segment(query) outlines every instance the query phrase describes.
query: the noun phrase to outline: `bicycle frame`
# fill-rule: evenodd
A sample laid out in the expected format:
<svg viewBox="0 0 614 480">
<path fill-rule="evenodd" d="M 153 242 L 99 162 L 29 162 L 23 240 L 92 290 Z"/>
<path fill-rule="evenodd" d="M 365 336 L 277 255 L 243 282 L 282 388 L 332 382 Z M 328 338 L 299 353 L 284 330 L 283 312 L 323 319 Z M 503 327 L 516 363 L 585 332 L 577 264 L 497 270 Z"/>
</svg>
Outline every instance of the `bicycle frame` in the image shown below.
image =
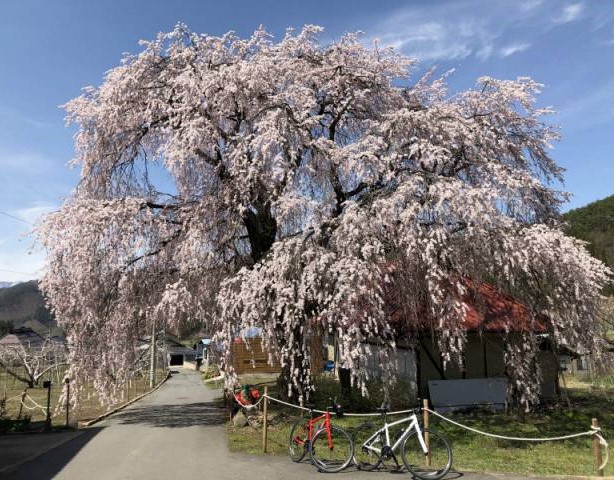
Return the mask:
<svg viewBox="0 0 614 480">
<path fill-rule="evenodd" d="M 416 431 L 420 445 L 425 455 L 428 455 L 428 448 L 422 436 L 422 433 L 416 413 L 412 415 L 391 423 L 384 422 L 384 426 L 379 429 L 360 446 L 362 448 L 366 448 L 375 452 L 381 455 L 381 449 L 372 446 L 371 443 L 384 432 L 387 446 L 390 446 L 390 428 L 401 424 L 409 422 L 408 427 L 403 432 L 403 433 L 391 447 L 391 451 L 396 451 L 405 439 L 414 431 Z"/>
<path fill-rule="evenodd" d="M 332 440 L 331 431 L 330 412 L 327 411 L 321 415 L 317 417 L 311 417 L 308 422 L 309 427 L 308 436 L 309 443 L 313 438 L 315 431 L 314 426 L 319 423 L 319 429 L 324 428 L 327 432 L 327 437 L 329 448 L 333 448 L 333 444 Z"/>
</svg>

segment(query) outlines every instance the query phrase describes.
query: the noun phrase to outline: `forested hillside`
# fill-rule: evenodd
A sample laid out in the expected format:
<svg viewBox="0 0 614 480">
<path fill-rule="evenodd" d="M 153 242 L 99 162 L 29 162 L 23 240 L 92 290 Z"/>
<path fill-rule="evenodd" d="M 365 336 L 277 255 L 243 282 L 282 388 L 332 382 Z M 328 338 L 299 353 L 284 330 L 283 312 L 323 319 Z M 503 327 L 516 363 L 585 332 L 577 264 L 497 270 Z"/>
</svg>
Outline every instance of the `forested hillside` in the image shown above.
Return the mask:
<svg viewBox="0 0 614 480">
<path fill-rule="evenodd" d="M 57 333 L 57 328 L 53 317 L 45 305 L 44 299 L 39 289 L 36 281 L 31 281 L 20 283 L 11 287 L 0 289 L 0 327 L 5 331 L 9 325 L 15 328 L 22 326 L 27 326 L 41 334 L 47 334 L 51 329 L 53 333 Z"/>
<path fill-rule="evenodd" d="M 587 247 L 592 254 L 606 263 L 610 268 L 614 269 L 614 194 L 601 200 L 589 204 L 583 207 L 567 212 L 562 216 L 568 225 L 567 229 L 567 233 L 575 237 L 590 242 Z M 611 284 L 608 290 L 608 294 L 614 294 L 614 285 Z"/>
</svg>

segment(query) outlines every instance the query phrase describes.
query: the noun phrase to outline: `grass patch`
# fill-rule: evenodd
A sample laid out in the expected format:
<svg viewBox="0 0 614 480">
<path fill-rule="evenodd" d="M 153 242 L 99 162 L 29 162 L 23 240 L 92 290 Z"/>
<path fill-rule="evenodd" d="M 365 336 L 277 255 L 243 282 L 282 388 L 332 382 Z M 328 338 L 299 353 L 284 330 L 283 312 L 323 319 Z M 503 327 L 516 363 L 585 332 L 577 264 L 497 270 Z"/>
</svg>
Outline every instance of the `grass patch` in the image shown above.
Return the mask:
<svg viewBox="0 0 614 480">
<path fill-rule="evenodd" d="M 565 441 L 534 443 L 499 440 L 471 433 L 431 416 L 431 426 L 447 437 L 453 448 L 454 468 L 460 471 L 485 471 L 527 474 L 550 474 L 595 475 L 591 436 Z M 512 414 L 485 412 L 459 413 L 451 415 L 455 420 L 481 430 L 509 436 L 536 437 L 560 436 L 589 430 L 593 416 L 599 419 L 605 438 L 614 441 L 614 389 L 597 391 L 579 387 L 568 388 L 572 410 L 561 404 L 530 414 Z M 287 445 L 291 426 L 298 417 L 296 411 L 270 403 L 269 410 L 268 453 L 272 455 L 287 455 Z M 262 431 L 249 426 L 237 429 L 230 424 L 226 428 L 231 451 L 253 454 L 261 454 Z M 349 430 L 364 422 L 364 418 L 346 417 L 333 420 L 338 425 Z M 327 405 L 328 385 L 318 394 L 314 395 L 317 405 L 321 408 Z M 366 400 L 363 405 L 352 405 L 362 410 L 371 408 L 371 401 Z M 605 475 L 614 475 L 614 466 L 610 463 L 606 468 Z M 374 418 L 375 423 L 380 423 L 379 418 Z M 357 411 L 347 407 L 345 411 Z"/>
</svg>

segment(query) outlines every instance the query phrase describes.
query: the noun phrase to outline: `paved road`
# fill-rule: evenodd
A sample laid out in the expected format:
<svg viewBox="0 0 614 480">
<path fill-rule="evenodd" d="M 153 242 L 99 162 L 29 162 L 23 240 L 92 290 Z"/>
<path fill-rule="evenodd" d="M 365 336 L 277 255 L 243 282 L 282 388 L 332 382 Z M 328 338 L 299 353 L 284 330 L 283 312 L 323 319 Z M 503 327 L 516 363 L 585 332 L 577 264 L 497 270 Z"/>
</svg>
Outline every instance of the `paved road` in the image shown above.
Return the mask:
<svg viewBox="0 0 614 480">
<path fill-rule="evenodd" d="M 216 392 L 203 386 L 199 375 L 194 372 L 181 371 L 155 392 L 132 406 L 89 429 L 79 437 L 54 449 L 3 478 L 37 480 L 54 478 L 67 480 L 166 479 L 201 478 L 211 480 L 236 480 L 247 478 L 251 480 L 278 479 L 302 480 L 324 478 L 307 463 L 297 465 L 282 457 L 268 457 L 233 454 L 228 451 L 223 425 L 224 417 L 213 401 Z M 387 472 L 369 473 L 350 470 L 334 475 L 335 479 L 385 480 L 391 477 Z M 519 480 L 527 477 L 497 476 L 451 473 L 448 478 L 462 478 L 468 480 L 491 480 L 496 479 Z"/>
</svg>

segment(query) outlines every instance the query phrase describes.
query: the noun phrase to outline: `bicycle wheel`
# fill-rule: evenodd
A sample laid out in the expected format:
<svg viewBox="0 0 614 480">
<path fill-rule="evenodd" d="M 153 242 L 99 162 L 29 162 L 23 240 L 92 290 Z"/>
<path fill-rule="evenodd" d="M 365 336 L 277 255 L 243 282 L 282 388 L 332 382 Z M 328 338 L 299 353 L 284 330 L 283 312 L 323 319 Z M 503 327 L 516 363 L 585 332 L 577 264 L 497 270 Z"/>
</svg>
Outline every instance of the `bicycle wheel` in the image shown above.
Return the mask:
<svg viewBox="0 0 614 480">
<path fill-rule="evenodd" d="M 423 439 L 428 435 L 429 456 L 427 458 L 423 451 L 418 438 L 416 430 L 404 441 L 401 452 L 402 458 L 405 465 L 409 472 L 417 478 L 425 480 L 435 480 L 440 479 L 446 475 L 451 468 L 452 464 L 452 453 L 450 445 L 444 437 L 432 430 L 428 429 L 423 429 Z"/>
<path fill-rule="evenodd" d="M 289 443 L 289 448 L 288 450 L 290 458 L 295 462 L 300 462 L 304 457 L 308 449 L 309 441 L 309 422 L 303 419 L 298 419 L 293 425 L 290 432 Z"/>
<path fill-rule="evenodd" d="M 330 430 L 331 437 L 329 442 L 327 431 L 325 428 L 318 430 L 312 439 L 309 451 L 312 461 L 318 470 L 329 473 L 339 472 L 348 466 L 352 460 L 354 450 L 352 440 L 349 434 L 341 428 L 331 425 Z"/>
<path fill-rule="evenodd" d="M 371 471 L 375 469 L 381 464 L 382 460 L 381 454 L 382 448 L 381 434 L 370 441 L 368 445 L 364 443 L 371 438 L 378 428 L 375 424 L 369 423 L 365 423 L 357 427 L 354 432 L 352 437 L 354 446 L 354 462 L 358 469 L 366 471 Z"/>
</svg>

